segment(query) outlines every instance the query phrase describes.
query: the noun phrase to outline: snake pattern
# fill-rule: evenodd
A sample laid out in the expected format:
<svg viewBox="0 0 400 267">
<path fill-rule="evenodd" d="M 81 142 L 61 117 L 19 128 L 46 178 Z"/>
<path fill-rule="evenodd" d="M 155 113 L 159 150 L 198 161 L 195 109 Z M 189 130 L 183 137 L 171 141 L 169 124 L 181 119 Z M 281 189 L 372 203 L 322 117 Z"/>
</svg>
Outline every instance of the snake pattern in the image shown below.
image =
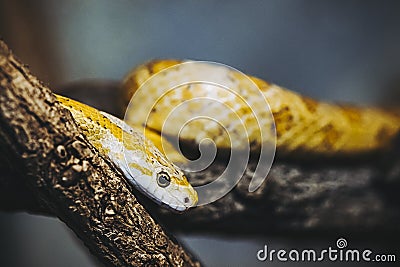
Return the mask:
<svg viewBox="0 0 400 267">
<path fill-rule="evenodd" d="M 268 103 L 273 117 L 276 134 L 276 146 L 277 152 L 283 155 L 306 155 L 329 156 L 358 155 L 374 151 L 388 149 L 396 136 L 398 136 L 400 127 L 400 115 L 377 108 L 335 104 L 315 100 L 255 77 L 248 76 L 257 86 Z M 190 98 L 201 97 L 216 93 L 205 86 L 200 84 L 188 86 L 185 90 L 173 90 L 164 95 L 157 103 L 148 117 L 135 116 L 134 125 L 144 121 L 146 127 L 158 132 L 169 135 L 175 135 L 177 126 L 163 127 L 163 123 L 168 113 L 172 111 L 175 106 Z M 142 84 L 151 81 L 151 77 L 161 72 L 164 76 L 169 75 L 172 86 L 174 77 L 181 75 L 193 75 L 188 71 L 180 70 L 178 65 L 184 62 L 179 60 L 155 60 L 137 67 L 126 76 L 123 85 L 123 99 L 128 102 Z M 259 137 L 259 130 L 254 120 L 251 116 L 251 111 L 248 106 L 242 104 L 223 92 L 218 95 L 219 101 L 229 106 L 244 121 L 248 135 L 249 142 L 256 147 L 266 140 Z M 213 139 L 218 147 L 225 147 L 230 145 L 226 138 L 221 137 L 221 131 L 216 127 L 194 123 L 186 126 L 186 131 L 179 132 L 181 139 L 197 142 L 203 138 L 202 133 L 206 131 L 206 136 Z M 228 117 L 219 110 L 219 106 L 208 105 L 200 107 L 189 107 L 181 113 L 182 121 L 186 120 L 185 116 L 198 110 L 208 109 L 209 113 L 215 115 L 219 121 L 228 128 L 234 128 L 236 123 L 233 117 Z M 226 83 L 236 86 L 247 101 L 253 105 L 262 102 L 253 95 L 245 93 L 247 89 L 236 73 L 227 69 L 223 75 Z M 146 87 L 147 93 L 142 95 L 159 95 L 163 93 L 158 88 L 166 85 L 155 83 Z M 266 113 L 261 127 L 272 127 L 272 123 Z M 138 99 L 144 103 L 147 99 Z"/>
</svg>

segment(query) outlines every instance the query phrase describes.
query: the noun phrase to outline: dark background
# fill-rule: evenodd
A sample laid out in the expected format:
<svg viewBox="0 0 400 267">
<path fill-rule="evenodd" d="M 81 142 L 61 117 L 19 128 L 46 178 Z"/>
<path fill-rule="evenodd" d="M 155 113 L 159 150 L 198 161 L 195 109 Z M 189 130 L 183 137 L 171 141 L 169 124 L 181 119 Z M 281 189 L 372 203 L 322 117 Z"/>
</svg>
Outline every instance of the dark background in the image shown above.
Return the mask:
<svg viewBox="0 0 400 267">
<path fill-rule="evenodd" d="M 314 0 L 254 1 L 150 1 L 109 1 L 105 0 L 89 1 L 52 1 L 48 0 L 30 1 L 0 1 L 0 34 L 22 61 L 30 65 L 32 72 L 54 90 L 74 81 L 93 79 L 121 80 L 128 71 L 136 65 L 153 58 L 182 58 L 217 61 L 230 65 L 245 72 L 319 99 L 354 102 L 362 104 L 396 102 L 400 97 L 400 1 L 320 1 Z M 94 266 L 98 264 L 69 229 L 56 219 L 20 213 L 16 214 L 0 213 L 0 266 Z M 273 248 L 298 249 L 334 246 L 335 240 L 317 236 L 297 239 L 282 235 L 261 236 L 256 238 L 209 236 L 193 236 L 181 235 L 177 238 L 186 243 L 207 266 L 264 266 L 268 264 L 256 261 L 256 252 L 266 244 Z M 387 251 L 374 241 L 355 244 L 348 240 L 351 247 L 374 248 L 376 252 L 397 253 L 398 249 Z"/>
</svg>

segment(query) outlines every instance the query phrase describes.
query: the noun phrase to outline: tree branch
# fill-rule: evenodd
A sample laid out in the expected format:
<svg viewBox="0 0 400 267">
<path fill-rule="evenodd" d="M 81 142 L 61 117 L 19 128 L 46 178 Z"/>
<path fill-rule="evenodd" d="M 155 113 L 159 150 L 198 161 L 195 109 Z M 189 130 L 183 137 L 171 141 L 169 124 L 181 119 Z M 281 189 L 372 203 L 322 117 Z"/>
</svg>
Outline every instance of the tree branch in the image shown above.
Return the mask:
<svg viewBox="0 0 400 267">
<path fill-rule="evenodd" d="M 130 186 L 121 174 L 108 159 L 102 157 L 79 131 L 70 113 L 60 106 L 49 89 L 39 82 L 15 57 L 4 42 L 0 40 L 0 138 L 2 155 L 7 155 L 8 163 L 0 165 L 9 171 L 1 178 L 2 192 L 6 188 L 20 192 L 17 198 L 27 192 L 27 198 L 33 197 L 36 209 L 56 215 L 69 226 L 86 245 L 94 255 L 101 259 L 107 266 L 139 266 L 143 265 L 166 266 L 199 266 L 198 262 L 179 245 L 171 239 L 138 202 Z M 19 206 L 23 206 L 26 201 L 20 201 Z"/>
</svg>

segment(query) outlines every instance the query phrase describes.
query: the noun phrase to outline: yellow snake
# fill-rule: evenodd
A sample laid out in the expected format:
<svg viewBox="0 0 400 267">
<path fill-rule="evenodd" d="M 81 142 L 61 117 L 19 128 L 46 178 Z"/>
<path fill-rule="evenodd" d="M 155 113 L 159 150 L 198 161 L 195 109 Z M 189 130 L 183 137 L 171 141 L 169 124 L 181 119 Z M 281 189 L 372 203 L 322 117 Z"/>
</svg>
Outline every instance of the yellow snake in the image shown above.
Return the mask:
<svg viewBox="0 0 400 267">
<path fill-rule="evenodd" d="M 269 104 L 275 123 L 277 152 L 284 155 L 308 155 L 331 156 L 358 155 L 368 152 L 389 148 L 394 138 L 399 134 L 400 124 L 400 116 L 378 108 L 333 104 L 314 100 L 255 77 L 248 76 L 255 83 Z M 163 96 L 157 103 L 148 117 L 128 116 L 128 118 L 134 118 L 133 123 L 143 122 L 148 129 L 168 135 L 175 135 L 174 127 L 163 128 L 163 123 L 168 113 L 178 104 L 190 98 L 203 97 L 212 92 L 205 86 L 200 84 L 188 87 L 186 91 L 173 90 Z M 177 60 L 155 60 L 142 65 L 134 69 L 125 79 L 123 85 L 123 99 L 128 100 L 136 93 L 138 88 L 151 77 L 163 71 L 174 72 L 171 77 L 182 75 L 191 75 L 188 71 L 180 73 L 179 65 L 185 61 Z M 253 147 L 258 147 L 263 140 L 258 137 L 256 121 L 248 114 L 252 111 L 244 105 L 234 103 L 235 99 L 230 98 L 222 93 L 218 96 L 219 100 L 230 107 L 243 118 L 249 137 L 249 141 Z M 197 136 L 207 128 L 203 124 L 187 124 L 186 131 L 180 132 L 179 138 L 196 142 L 198 141 Z M 230 145 L 226 138 L 219 138 L 221 132 L 209 127 L 207 136 L 216 142 L 217 147 L 226 147 Z M 235 80 L 234 85 L 238 87 L 242 86 L 242 76 L 238 76 L 235 72 L 228 69 L 224 75 L 227 82 Z M 159 88 L 166 85 L 153 84 L 146 87 L 147 92 L 138 96 L 161 95 Z M 228 129 L 234 122 L 234 118 L 226 118 L 222 115 L 218 117 Z M 246 100 L 254 105 L 262 101 L 254 99 L 253 95 L 247 95 Z M 183 112 L 181 111 L 183 117 L 192 112 L 193 108 L 189 107 Z M 217 106 L 210 113 L 217 115 L 221 113 Z M 271 127 L 271 122 L 267 120 L 260 127 Z M 135 102 L 144 102 L 147 100 L 138 98 Z M 244 96 L 246 88 L 239 88 Z M 204 109 L 214 107 L 199 107 Z"/>
<path fill-rule="evenodd" d="M 102 154 L 107 156 L 119 167 L 130 182 L 151 198 L 173 209 L 181 211 L 196 205 L 198 198 L 196 191 L 191 187 L 182 171 L 174 163 L 184 162 L 185 158 L 169 143 L 161 140 L 161 134 L 176 136 L 181 125 L 168 125 L 163 128 L 167 115 L 182 102 L 193 98 L 206 97 L 215 92 L 203 84 L 190 84 L 182 90 L 172 90 L 164 95 L 160 88 L 169 84 L 174 85 L 176 77 L 193 75 L 192 70 L 178 67 L 184 61 L 174 60 L 158 60 L 141 65 L 127 75 L 123 83 L 122 97 L 126 105 L 135 93 L 136 105 L 128 110 L 124 121 L 69 98 L 57 96 L 58 101 L 66 108 L 70 110 L 75 120 L 88 139 Z M 253 106 L 265 105 L 261 97 L 248 89 L 243 77 L 227 68 L 219 75 L 221 79 L 237 89 L 241 98 L 232 97 L 229 91 L 220 91 L 217 95 L 219 102 L 229 107 L 244 123 L 247 132 L 246 141 L 250 143 L 252 148 L 258 148 L 270 135 L 260 136 L 260 126 L 273 129 L 276 134 L 276 147 L 278 152 L 285 155 L 298 155 L 303 153 L 328 156 L 357 155 L 372 151 L 387 149 L 399 133 L 400 119 L 398 115 L 376 108 L 339 105 L 316 101 L 255 77 L 248 76 L 268 103 L 272 116 L 268 117 L 268 113 L 262 113 L 258 121 L 251 114 L 252 108 L 237 99 L 245 100 Z M 213 139 L 218 148 L 242 148 L 243 138 L 237 133 L 237 143 L 231 143 L 218 128 L 200 122 L 188 124 L 184 131 L 179 132 L 179 138 L 197 143 L 206 136 Z M 224 114 L 218 105 L 204 105 L 199 102 L 193 102 L 179 114 L 183 122 L 194 115 L 200 110 L 205 110 L 216 117 L 225 127 L 232 129 L 235 136 L 237 121 L 230 115 Z M 164 72 L 166 80 L 150 83 L 142 94 L 136 94 L 139 88 L 155 75 Z M 154 95 L 157 100 L 149 114 L 142 112 L 141 104 L 154 100 Z M 165 150 L 172 151 L 166 159 Z"/>
<path fill-rule="evenodd" d="M 89 141 L 101 154 L 109 157 L 124 174 L 128 181 L 148 196 L 157 202 L 166 205 L 170 208 L 178 211 L 182 211 L 193 206 L 197 203 L 198 199 L 196 191 L 191 187 L 182 171 L 165 157 L 158 149 L 139 132 L 126 124 L 125 122 L 109 114 L 68 98 L 62 96 L 56 95 L 58 101 L 66 108 L 70 111 L 74 119 Z"/>
</svg>

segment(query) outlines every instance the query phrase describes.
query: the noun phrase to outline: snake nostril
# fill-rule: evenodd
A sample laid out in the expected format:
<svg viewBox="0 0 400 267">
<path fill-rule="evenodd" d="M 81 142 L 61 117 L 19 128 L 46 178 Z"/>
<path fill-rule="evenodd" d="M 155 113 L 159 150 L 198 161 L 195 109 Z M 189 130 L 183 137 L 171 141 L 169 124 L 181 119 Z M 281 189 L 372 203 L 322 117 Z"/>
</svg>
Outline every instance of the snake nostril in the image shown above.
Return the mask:
<svg viewBox="0 0 400 267">
<path fill-rule="evenodd" d="M 189 203 L 189 198 L 187 197 L 184 198 L 184 203 Z"/>
</svg>

